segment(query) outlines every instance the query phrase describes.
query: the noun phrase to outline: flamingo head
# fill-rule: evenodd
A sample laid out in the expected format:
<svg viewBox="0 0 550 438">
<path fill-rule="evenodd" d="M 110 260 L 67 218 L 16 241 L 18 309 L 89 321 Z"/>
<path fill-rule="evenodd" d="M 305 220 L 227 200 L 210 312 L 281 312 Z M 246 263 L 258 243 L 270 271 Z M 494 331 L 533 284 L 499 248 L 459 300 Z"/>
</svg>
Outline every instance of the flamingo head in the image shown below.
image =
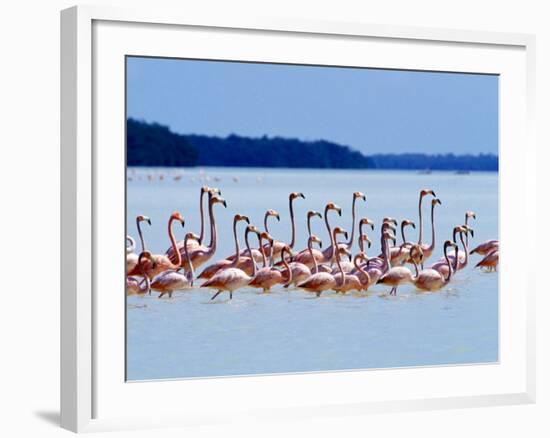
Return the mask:
<svg viewBox="0 0 550 438">
<path fill-rule="evenodd" d="M 373 231 L 374 229 L 374 222 L 368 218 L 364 217 L 366 218 L 362 218 L 359 223 L 360 227 L 364 225 L 369 225 Z"/>
<path fill-rule="evenodd" d="M 183 217 L 180 213 L 176 211 L 175 213 L 174 211 L 170 217 L 170 221 L 178 221 L 181 223 L 182 227 L 185 225 L 185 221 Z"/>
<path fill-rule="evenodd" d="M 333 233 L 335 236 L 339 234 L 343 234 L 346 239 L 348 236 L 348 232 L 343 228 L 338 226 L 333 229 Z"/>
<path fill-rule="evenodd" d="M 332 202 L 331 202 L 327 204 L 325 208 L 325 216 L 326 218 L 326 213 L 330 210 L 334 210 L 338 212 L 339 216 L 343 215 L 342 214 L 342 210 L 339 206 Z"/>
<path fill-rule="evenodd" d="M 422 189 L 420 192 L 420 198 L 422 199 L 423 197 L 427 195 L 431 195 L 435 197 L 436 195 L 434 191 L 430 189 Z"/>
<path fill-rule="evenodd" d="M 225 200 L 225 199 L 222 198 L 218 196 L 212 196 L 211 201 L 210 201 L 212 205 L 215 205 L 217 203 L 221 204 L 226 208 L 227 208 L 227 204 Z"/>
<path fill-rule="evenodd" d="M 410 252 L 409 252 L 411 259 L 417 263 L 419 263 L 423 262 L 424 256 L 423 250 L 419 244 L 412 244 L 410 248 Z"/>
<path fill-rule="evenodd" d="M 361 251 L 355 257 L 355 259 L 362 260 L 366 262 L 368 262 L 369 258 L 365 253 Z"/>
<path fill-rule="evenodd" d="M 322 214 L 316 211 L 310 210 L 307 214 L 308 219 L 312 217 L 317 216 L 322 219 Z"/>
<path fill-rule="evenodd" d="M 300 198 L 305 199 L 305 195 L 303 193 L 299 192 L 291 192 L 289 196 L 289 200 L 291 201 L 297 198 Z"/>
<path fill-rule="evenodd" d="M 267 210 L 265 214 L 266 218 L 271 216 L 277 218 L 278 221 L 280 221 L 280 216 L 278 212 L 274 210 L 270 209 L 268 210 Z"/>
<path fill-rule="evenodd" d="M 255 234 L 260 235 L 260 232 L 256 226 L 249 224 L 246 229 L 246 233 L 251 233 L 249 232 L 257 233 Z"/>
<path fill-rule="evenodd" d="M 382 232 L 389 230 L 391 230 L 394 234 L 396 230 L 396 227 L 391 223 L 393 222 L 383 222 L 381 229 L 382 229 Z"/>
<path fill-rule="evenodd" d="M 196 234 L 192 232 L 190 232 L 186 234 L 185 237 L 186 240 L 192 240 L 199 241 L 200 239 L 200 237 Z"/>
<path fill-rule="evenodd" d="M 207 186 L 205 185 L 201 187 L 201 194 L 203 194 L 209 192 L 210 188 Z"/>
<path fill-rule="evenodd" d="M 361 192 L 354 192 L 353 196 L 354 200 L 359 198 L 365 201 L 367 200 L 366 195 Z"/>
<path fill-rule="evenodd" d="M 237 214 L 234 217 L 234 222 L 244 221 L 248 224 L 250 224 L 250 220 L 249 220 L 248 216 Z"/>
<path fill-rule="evenodd" d="M 466 220 L 467 218 L 471 218 L 476 219 L 476 215 L 475 212 L 471 211 L 466 211 L 465 216 Z"/>
<path fill-rule="evenodd" d="M 432 207 L 434 207 L 438 204 L 440 205 L 442 204 L 439 198 L 436 198 L 432 199 Z"/>
<path fill-rule="evenodd" d="M 312 246 L 313 243 L 317 243 L 321 249 L 322 247 L 322 242 L 317 236 L 312 234 L 308 240 Z"/>
<path fill-rule="evenodd" d="M 460 227 L 461 229 L 460 231 L 466 234 L 466 236 L 469 232 L 470 234 L 473 239 L 474 235 L 474 230 L 470 227 L 467 225 L 462 225 L 464 226 Z"/>
<path fill-rule="evenodd" d="M 151 221 L 149 217 L 142 215 L 138 215 L 136 218 L 137 223 L 143 222 L 144 221 L 151 225 Z"/>
<path fill-rule="evenodd" d="M 272 236 L 267 232 L 264 231 L 259 233 L 259 237 L 263 240 L 267 240 L 268 241 L 270 245 L 272 245 L 274 240 Z"/>
<path fill-rule="evenodd" d="M 142 260 L 145 258 L 149 259 L 150 263 L 151 262 L 153 270 L 156 266 L 156 262 L 151 252 L 147 250 L 140 253 L 138 260 L 138 264 L 142 265 Z"/>
<path fill-rule="evenodd" d="M 339 255 L 344 255 L 348 256 L 348 257 L 351 262 L 352 258 L 352 255 L 350 251 L 347 248 L 343 247 L 339 247 L 338 251 Z"/>
<path fill-rule="evenodd" d="M 389 217 L 384 217 L 383 222 L 384 223 L 389 223 L 395 225 L 393 226 L 397 226 L 398 222 L 395 218 Z"/>
<path fill-rule="evenodd" d="M 206 186 L 203 186 L 207 188 L 208 193 L 212 196 L 221 196 L 221 190 L 218 188 L 210 188 Z"/>
<path fill-rule="evenodd" d="M 383 238 L 386 240 L 392 240 L 395 246 L 396 241 L 396 238 L 394 234 L 388 231 L 384 231 L 383 234 Z"/>
<path fill-rule="evenodd" d="M 453 242 L 449 240 L 446 240 L 444 243 L 444 253 L 446 253 L 448 248 L 451 247 L 455 248 L 455 251 L 458 250 L 458 245 Z"/>
<path fill-rule="evenodd" d="M 360 246 L 363 242 L 367 242 L 368 248 L 370 248 L 372 244 L 371 240 L 369 239 L 367 235 L 364 234 L 359 237 L 359 242 Z"/>
</svg>

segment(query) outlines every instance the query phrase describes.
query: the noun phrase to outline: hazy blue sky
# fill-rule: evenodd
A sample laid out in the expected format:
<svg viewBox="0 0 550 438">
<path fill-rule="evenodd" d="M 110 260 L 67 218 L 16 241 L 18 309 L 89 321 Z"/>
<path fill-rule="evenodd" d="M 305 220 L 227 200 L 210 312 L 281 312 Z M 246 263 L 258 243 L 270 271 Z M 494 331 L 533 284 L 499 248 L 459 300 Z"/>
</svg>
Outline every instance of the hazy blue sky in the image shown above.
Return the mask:
<svg viewBox="0 0 550 438">
<path fill-rule="evenodd" d="M 127 109 L 129 117 L 167 125 L 175 132 L 224 136 L 234 133 L 246 136 L 279 136 L 310 140 L 325 139 L 347 145 L 366 153 L 388 152 L 465 153 L 498 153 L 498 77 L 483 75 L 436 73 L 321 67 L 144 58 L 127 58 Z"/>
</svg>

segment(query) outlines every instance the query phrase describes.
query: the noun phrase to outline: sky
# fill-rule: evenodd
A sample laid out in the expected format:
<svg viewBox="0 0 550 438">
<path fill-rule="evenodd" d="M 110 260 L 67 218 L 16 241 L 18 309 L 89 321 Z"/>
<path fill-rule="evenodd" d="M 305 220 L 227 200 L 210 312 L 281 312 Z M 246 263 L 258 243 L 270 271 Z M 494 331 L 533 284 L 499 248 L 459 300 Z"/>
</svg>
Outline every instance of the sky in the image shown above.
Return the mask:
<svg viewBox="0 0 550 438">
<path fill-rule="evenodd" d="M 132 57 L 127 57 L 127 117 L 167 125 L 172 131 L 183 134 L 201 134 L 224 137 L 233 133 L 249 137 L 275 136 L 308 140 L 326 140 L 349 146 L 366 154 L 418 152 L 431 154 L 442 153 L 467 154 L 498 153 L 498 76 L 487 75 L 334 67 L 300 66 L 295 65 Z"/>
</svg>

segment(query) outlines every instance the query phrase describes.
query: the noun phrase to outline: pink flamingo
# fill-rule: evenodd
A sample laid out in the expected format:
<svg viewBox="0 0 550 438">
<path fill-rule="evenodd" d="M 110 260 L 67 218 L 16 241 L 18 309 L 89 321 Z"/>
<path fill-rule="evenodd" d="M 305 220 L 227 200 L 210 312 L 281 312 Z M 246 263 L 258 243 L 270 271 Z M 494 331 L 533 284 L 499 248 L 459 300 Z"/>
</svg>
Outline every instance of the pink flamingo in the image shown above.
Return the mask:
<svg viewBox="0 0 550 438">
<path fill-rule="evenodd" d="M 343 253 L 352 256 L 348 249 L 344 248 L 340 248 L 336 255 L 336 262 L 339 267 L 339 273 L 335 274 L 334 275 L 336 282 L 334 289 L 337 293 L 341 293 L 345 294 L 346 292 L 354 290 L 358 291 L 362 290 L 364 286 L 358 276 L 350 273 L 346 273 L 341 265 L 340 255 Z"/>
<path fill-rule="evenodd" d="M 419 237 L 418 244 L 422 245 L 423 231 L 422 210 L 422 205 L 423 199 L 425 196 L 430 195 L 434 197 L 435 199 L 436 195 L 433 190 L 429 189 L 424 189 L 420 191 L 418 207 L 419 225 Z"/>
<path fill-rule="evenodd" d="M 470 251 L 469 254 L 473 254 L 476 253 L 482 255 L 487 255 L 495 250 L 499 248 L 499 240 L 493 239 L 492 240 L 488 240 L 482 243 Z"/>
<path fill-rule="evenodd" d="M 149 279 L 143 270 L 144 263 L 143 260 L 146 257 L 153 268 L 155 264 L 152 255 L 149 251 L 144 251 L 139 255 L 137 264 L 141 267 L 141 274 L 145 279 L 145 287 L 142 287 L 141 282 L 139 277 L 127 276 L 126 281 L 126 289 L 127 295 L 142 295 L 150 291 L 151 284 Z"/>
<path fill-rule="evenodd" d="M 352 202 L 352 224 L 351 233 L 349 239 L 347 243 L 347 249 L 351 251 L 354 242 L 355 232 L 355 228 L 356 206 L 356 202 L 358 199 L 362 199 L 365 203 L 367 199 L 366 195 L 360 192 L 355 192 L 353 193 Z"/>
<path fill-rule="evenodd" d="M 268 217 L 276 217 L 278 221 L 280 221 L 280 217 L 279 213 L 274 210 L 269 209 L 271 210 L 267 210 L 264 216 L 264 228 L 268 234 L 269 233 L 268 228 Z M 252 253 L 254 260 L 258 263 L 263 260 L 263 256 L 261 251 L 256 249 L 252 249 Z M 245 249 L 240 253 L 243 258 L 248 257 L 248 251 L 249 250 Z M 230 261 L 235 259 L 236 255 L 234 254 L 226 258 Z M 252 267 L 248 263 L 250 271 Z M 249 273 L 251 272 L 246 272 Z M 209 277 L 204 277 L 207 278 Z"/>
<path fill-rule="evenodd" d="M 431 204 L 431 238 L 432 240 L 430 245 L 421 242 L 417 243 L 421 246 L 423 253 L 423 259 L 425 260 L 429 258 L 432 254 L 435 247 L 435 221 L 434 217 L 435 205 L 440 204 L 441 206 L 441 201 L 437 198 L 433 198 Z"/>
<path fill-rule="evenodd" d="M 146 222 L 151 226 L 151 221 L 149 217 L 142 215 L 138 215 L 136 218 L 136 224 L 141 245 L 141 252 L 146 251 L 146 248 L 141 227 L 141 222 Z M 128 253 L 127 250 L 127 266 L 126 271 L 127 273 L 133 271 L 138 263 L 138 255 L 132 252 Z M 130 236 L 130 241 L 133 242 L 133 246 L 135 247 L 135 243 Z"/>
<path fill-rule="evenodd" d="M 176 271 L 165 271 L 155 277 L 149 288 L 162 293 L 157 298 L 162 298 L 166 293 L 171 298 L 174 291 L 189 289 L 193 287 L 194 272 L 192 263 L 189 258 L 189 251 L 188 240 L 193 239 L 198 240 L 199 236 L 193 233 L 187 233 L 184 239 L 184 249 L 187 261 L 190 268 L 187 274 Z"/>
<path fill-rule="evenodd" d="M 281 252 L 282 261 L 285 267 L 285 273 L 282 272 L 270 266 L 266 266 L 258 271 L 248 286 L 262 289 L 265 294 L 274 286 L 281 283 L 284 286 L 288 286 L 292 281 L 292 270 L 289 265 L 285 256 L 285 254 L 290 256 L 291 252 L 289 245 L 285 245 Z M 268 235 L 263 235 L 263 232 L 261 237 L 267 238 L 270 245 L 273 245 L 273 239 Z M 270 256 L 271 262 L 273 261 L 272 250 Z M 263 253 L 263 246 L 262 251 Z"/>
<path fill-rule="evenodd" d="M 447 266 L 446 274 L 443 274 L 442 272 L 432 268 L 423 269 L 419 272 L 417 263 L 413 260 L 416 273 L 415 277 L 413 279 L 413 284 L 419 289 L 426 291 L 435 291 L 440 289 L 450 282 L 452 274 L 456 272 L 458 256 L 458 245 L 448 240 L 444 244 L 444 253 Z M 454 268 L 451 264 L 451 261 L 447 252 L 449 247 L 455 247 Z M 417 244 L 411 248 L 411 251 L 422 251 Z"/>
<path fill-rule="evenodd" d="M 313 256 L 318 263 L 325 263 L 325 258 L 323 254 L 320 250 L 313 248 L 311 252 L 309 250 L 309 245 L 305 249 L 301 251 L 292 258 L 292 261 L 306 266 L 310 271 L 314 265 L 313 259 L 311 253 Z M 313 235 L 311 229 L 311 219 L 316 216 L 322 219 L 322 214 L 316 211 L 310 210 L 307 214 L 307 219 L 308 239 Z M 295 279 L 298 277 L 294 276 L 293 278 Z M 297 280 L 295 283 L 298 284 Z"/>
<path fill-rule="evenodd" d="M 499 250 L 498 246 L 492 250 L 494 251 L 489 252 L 480 262 L 478 262 L 475 268 L 486 268 L 487 272 L 496 272 L 499 261 Z"/>
<path fill-rule="evenodd" d="M 403 242 L 400 246 L 394 246 L 390 248 L 390 262 L 392 266 L 402 265 L 408 260 L 410 255 L 409 252 L 412 242 L 407 241 L 406 239 L 404 230 L 406 226 L 411 226 L 412 228 L 416 228 L 415 223 L 410 220 L 406 219 L 401 222 L 401 234 Z"/>
<path fill-rule="evenodd" d="M 473 238 L 474 233 L 472 229 L 467 225 L 453 227 L 453 241 L 456 245 L 457 241 L 456 236 L 458 233 L 464 250 L 457 250 L 458 257 L 458 261 L 454 270 L 461 270 L 468 265 L 468 249 L 467 244 L 465 241 L 465 237 L 467 238 L 469 232 Z M 436 263 L 430 267 L 441 272 L 444 276 L 446 275 L 447 265 L 446 260 L 447 256 L 446 255 Z M 448 257 L 451 261 L 451 263 L 455 264 L 454 255 Z"/>
<path fill-rule="evenodd" d="M 190 261 L 192 261 L 194 269 L 197 269 L 213 257 L 217 248 L 217 231 L 213 209 L 214 204 L 222 204 L 226 209 L 227 205 L 224 199 L 217 196 L 212 196 L 209 200 L 209 212 L 211 233 L 210 242 L 207 248 L 203 245 L 189 248 Z M 187 271 L 190 269 L 186 259 L 183 259 L 184 248 L 183 247 L 176 251 L 180 253 L 181 267 Z M 173 261 L 173 256 L 169 258 Z"/>
<path fill-rule="evenodd" d="M 135 252 L 135 240 L 130 236 L 126 236 L 126 272 L 130 271 L 137 265 L 138 261 L 138 256 Z"/>
<path fill-rule="evenodd" d="M 405 283 L 413 283 L 413 276 L 410 270 L 403 266 L 397 266 L 391 267 L 390 260 L 390 253 L 389 246 L 385 243 L 384 248 L 385 257 L 384 255 L 385 267 L 384 272 L 377 282 L 378 283 L 384 284 L 392 286 L 389 295 L 396 295 L 398 286 Z"/>
<path fill-rule="evenodd" d="M 368 262 L 369 259 L 363 251 L 362 249 L 354 258 L 354 264 L 356 269 L 355 274 L 359 280 L 361 284 L 361 290 L 366 291 L 373 284 L 375 284 L 374 280 L 368 272 L 361 265 L 359 261 Z"/>
<path fill-rule="evenodd" d="M 248 236 L 251 231 L 259 235 L 258 229 L 252 225 L 248 225 L 245 232 L 245 241 L 250 257 L 252 265 L 252 275 L 250 276 L 242 270 L 236 267 L 239 263 L 241 257 L 239 252 L 236 258 L 232 263 L 232 266 L 217 272 L 212 278 L 211 278 L 200 286 L 218 290 L 211 298 L 211 300 L 215 299 L 221 292 L 226 291 L 230 292 L 230 299 L 232 299 L 233 291 L 246 286 L 252 281 L 256 274 L 256 263 L 253 259 Z"/>
<path fill-rule="evenodd" d="M 339 216 L 342 216 L 342 209 L 337 205 L 331 202 L 329 202 L 325 207 L 324 215 L 325 225 L 326 226 L 330 241 L 331 241 L 331 245 L 323 251 L 323 262 L 329 262 L 333 260 L 334 250 L 332 239 L 332 234 L 331 227 L 328 221 L 328 212 L 333 210 L 337 212 Z"/>
<path fill-rule="evenodd" d="M 297 285 L 303 282 L 312 275 L 310 267 L 302 263 L 297 261 L 292 261 L 289 265 L 292 272 L 292 280 L 284 287 L 287 288 L 292 284 Z M 314 243 L 318 244 L 321 249 L 322 243 L 320 239 L 312 233 L 308 239 L 308 247 Z M 311 258 L 313 266 L 316 262 L 315 253 L 313 258 Z M 313 253 L 313 247 L 312 250 Z"/>
<path fill-rule="evenodd" d="M 231 266 L 237 254 L 240 254 L 241 260 L 245 257 L 244 253 L 240 251 L 237 233 L 237 224 L 241 221 L 243 221 L 250 225 L 250 221 L 247 216 L 236 214 L 233 221 L 233 232 L 235 247 L 235 253 L 233 257 L 220 260 L 215 263 L 208 266 L 199 274 L 198 279 L 210 279 L 214 274 L 220 270 Z"/>
<path fill-rule="evenodd" d="M 295 199 L 300 198 L 305 199 L 304 194 L 299 192 L 292 192 L 289 196 L 289 208 L 291 224 L 291 241 L 288 245 L 292 250 L 295 244 L 295 240 L 296 234 L 295 225 L 294 210 L 293 203 Z M 282 249 L 286 244 L 281 241 L 274 241 L 273 251 L 273 255 L 274 259 L 280 258 Z M 265 248 L 266 252 L 269 248 Z"/>
<path fill-rule="evenodd" d="M 154 263 L 152 263 L 148 260 L 143 260 L 141 265 L 140 263 L 126 275 L 142 275 L 143 271 L 151 279 L 162 272 L 168 270 L 178 270 L 182 262 L 180 253 L 176 249 L 176 242 L 173 234 L 172 225 L 174 221 L 180 222 L 183 228 L 185 223 L 184 219 L 179 212 L 174 212 L 170 217 L 168 223 L 168 234 L 173 248 L 177 254 L 176 261 L 174 264 L 166 255 L 156 255 L 152 256 Z"/>
</svg>

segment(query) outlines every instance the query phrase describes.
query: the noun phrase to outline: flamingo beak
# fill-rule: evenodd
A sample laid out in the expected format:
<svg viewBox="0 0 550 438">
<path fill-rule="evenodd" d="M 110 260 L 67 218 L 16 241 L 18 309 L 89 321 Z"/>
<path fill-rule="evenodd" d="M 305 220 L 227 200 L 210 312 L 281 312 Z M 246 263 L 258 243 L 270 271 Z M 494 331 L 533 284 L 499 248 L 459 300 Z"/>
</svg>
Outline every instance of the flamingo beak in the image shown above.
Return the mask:
<svg viewBox="0 0 550 438">
<path fill-rule="evenodd" d="M 301 193 L 298 193 L 297 197 L 302 197 L 300 198 L 305 199 L 305 195 L 304 194 L 300 192 Z"/>
<path fill-rule="evenodd" d="M 348 232 L 346 231 L 344 231 L 343 234 L 344 235 L 347 240 L 348 238 Z"/>
<path fill-rule="evenodd" d="M 224 201 L 223 199 L 222 204 L 225 208 L 227 208 L 227 204 L 225 200 Z"/>
<path fill-rule="evenodd" d="M 437 204 L 442 205 L 442 203 L 440 199 L 436 198 L 436 200 L 435 200 Z"/>
<path fill-rule="evenodd" d="M 248 217 L 246 216 L 242 216 L 241 219 L 243 220 L 248 224 L 250 224 L 250 221 Z"/>
<path fill-rule="evenodd" d="M 280 223 L 280 215 L 277 213 L 275 216 Z"/>
</svg>

